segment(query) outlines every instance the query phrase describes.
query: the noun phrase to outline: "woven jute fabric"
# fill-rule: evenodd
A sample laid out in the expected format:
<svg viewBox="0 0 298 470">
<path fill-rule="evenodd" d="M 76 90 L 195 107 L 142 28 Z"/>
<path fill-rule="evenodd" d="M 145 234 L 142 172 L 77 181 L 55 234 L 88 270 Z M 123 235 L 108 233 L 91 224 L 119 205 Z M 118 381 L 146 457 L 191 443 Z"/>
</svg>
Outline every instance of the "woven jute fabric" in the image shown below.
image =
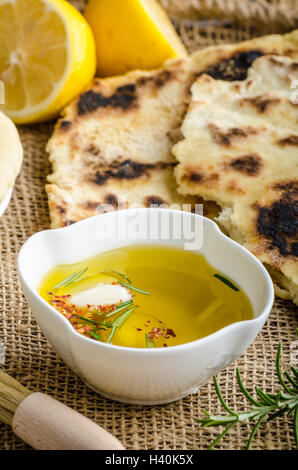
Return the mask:
<svg viewBox="0 0 298 470">
<path fill-rule="evenodd" d="M 167 9 L 169 13 L 173 18 L 184 19 L 194 18 L 199 19 L 212 16 L 221 19 L 225 18 L 244 23 L 258 26 L 273 31 L 294 27 L 298 20 L 298 5 L 297 0 L 217 0 L 160 0 L 165 9 Z"/>
<path fill-rule="evenodd" d="M 203 416 L 201 408 L 217 413 L 223 412 L 219 404 L 212 381 L 201 388 L 199 393 L 169 405 L 149 407 L 133 406 L 116 403 L 94 393 L 70 370 L 55 353 L 40 331 L 23 296 L 17 273 L 17 256 L 21 246 L 29 236 L 38 231 L 49 228 L 49 217 L 44 187 L 50 168 L 45 150 L 45 145 L 53 129 L 53 123 L 40 125 L 20 127 L 20 131 L 25 153 L 23 168 L 15 186 L 12 201 L 5 215 L 0 221 L 0 243 L 1 253 L 0 276 L 0 340 L 5 344 L 5 370 L 33 391 L 45 392 L 88 417 L 118 437 L 128 449 L 204 449 L 220 433 L 219 429 L 202 429 L 195 419 Z M 279 342 L 284 342 L 283 365 L 289 367 L 291 346 L 295 340 L 295 329 L 297 325 L 297 308 L 290 302 L 277 300 L 267 323 L 249 350 L 230 368 L 219 375 L 219 382 L 224 396 L 232 407 L 242 411 L 248 405 L 238 388 L 235 374 L 237 366 L 240 370 L 244 381 L 251 392 L 256 385 L 269 392 L 278 390 L 278 384 L 275 373 L 275 357 Z M 177 29 L 190 51 L 215 43 L 240 41 L 264 33 L 263 29 L 246 23 L 233 23 L 233 14 L 229 22 L 211 19 L 204 22 L 175 21 Z M 283 417 L 262 426 L 255 439 L 253 449 L 294 449 L 294 442 L 291 422 Z M 237 426 L 217 446 L 221 449 L 240 449 L 244 447 L 251 429 L 251 424 L 244 423 Z M 8 426 L 0 424 L 0 449 L 30 449 L 13 434 Z M 84 2 L 73 2 L 81 9 Z M 284 2 L 272 1 L 272 7 Z"/>
</svg>

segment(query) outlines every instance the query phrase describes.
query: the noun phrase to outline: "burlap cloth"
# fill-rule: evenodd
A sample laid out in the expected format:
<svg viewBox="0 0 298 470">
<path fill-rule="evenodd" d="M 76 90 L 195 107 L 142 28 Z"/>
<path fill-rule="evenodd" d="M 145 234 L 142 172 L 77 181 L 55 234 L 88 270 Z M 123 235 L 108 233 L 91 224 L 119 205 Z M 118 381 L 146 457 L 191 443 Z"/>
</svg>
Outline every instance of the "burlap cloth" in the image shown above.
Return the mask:
<svg viewBox="0 0 298 470">
<path fill-rule="evenodd" d="M 128 449 L 205 449 L 210 441 L 219 434 L 219 429 L 202 429 L 194 420 L 202 416 L 201 407 L 216 413 L 222 412 L 217 399 L 212 382 L 202 387 L 198 394 L 165 406 L 143 407 L 124 405 L 106 399 L 89 390 L 76 375 L 69 370 L 56 354 L 41 333 L 23 297 L 17 274 L 17 253 L 24 242 L 32 233 L 49 228 L 49 217 L 44 186 L 50 169 L 45 150 L 45 144 L 52 131 L 53 123 L 20 128 L 25 155 L 22 172 L 16 183 L 11 204 L 5 215 L 0 221 L 1 264 L 0 269 L 0 340 L 4 341 L 6 353 L 5 370 L 32 390 L 45 392 L 84 414 L 117 436 Z M 247 405 L 237 386 L 235 375 L 236 366 L 240 368 L 244 381 L 250 391 L 255 384 L 269 391 L 278 390 L 275 372 L 275 356 L 279 341 L 284 341 L 284 365 L 289 366 L 290 345 L 295 339 L 295 328 L 297 324 L 297 309 L 289 302 L 277 300 L 268 322 L 246 354 L 227 370 L 220 374 L 219 379 L 224 395 L 230 403 L 240 410 Z M 238 3 L 237 15 L 230 12 L 231 19 L 189 22 L 175 19 L 178 31 L 189 49 L 193 50 L 214 43 L 239 41 L 276 30 L 276 24 L 272 23 L 270 14 L 262 27 L 256 27 L 252 18 L 246 13 L 239 24 L 239 6 L 252 8 L 252 3 L 262 9 L 267 2 L 263 0 L 252 2 L 246 0 L 235 2 L 231 0 L 229 4 Z M 280 418 L 262 426 L 252 446 L 257 449 L 293 449 L 294 445 L 291 420 Z M 217 447 L 224 449 L 243 449 L 252 426 L 245 423 L 236 427 Z M 14 435 L 8 426 L 0 424 L 0 449 L 24 449 L 29 448 Z M 196 4 L 209 4 L 193 0 L 161 0 L 169 6 Z M 271 7 L 279 7 L 292 2 L 272 0 Z M 282 30 L 293 28 L 292 19 L 287 26 L 283 21 Z M 225 6 L 222 1 L 212 2 L 211 8 L 216 3 Z M 78 7 L 83 7 L 83 1 L 75 3 Z M 290 16 L 295 16 L 292 8 Z M 209 11 L 204 11 L 205 17 Z"/>
</svg>

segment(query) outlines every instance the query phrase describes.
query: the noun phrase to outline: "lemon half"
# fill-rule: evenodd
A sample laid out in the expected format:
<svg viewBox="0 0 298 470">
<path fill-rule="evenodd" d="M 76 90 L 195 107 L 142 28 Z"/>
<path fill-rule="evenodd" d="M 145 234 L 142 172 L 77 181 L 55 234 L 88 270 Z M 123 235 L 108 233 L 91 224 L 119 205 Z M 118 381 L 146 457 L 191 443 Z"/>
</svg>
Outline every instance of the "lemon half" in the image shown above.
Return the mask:
<svg viewBox="0 0 298 470">
<path fill-rule="evenodd" d="M 105 77 L 122 74 L 130 70 L 141 69 L 149 70 L 160 67 L 168 59 L 187 55 L 186 50 L 165 12 L 155 0 L 90 0 L 85 11 L 85 16 L 93 31 L 96 42 L 98 63 L 98 76 Z"/>
<path fill-rule="evenodd" d="M 7 115 L 17 123 L 30 123 L 47 119 L 56 115 L 60 109 L 64 106 L 86 87 L 91 81 L 96 71 L 96 57 L 95 44 L 92 32 L 84 17 L 70 4 L 64 0 L 9 0 L 0 0 L 0 80 L 4 83 L 5 91 L 5 104 L 0 107 Z"/>
</svg>

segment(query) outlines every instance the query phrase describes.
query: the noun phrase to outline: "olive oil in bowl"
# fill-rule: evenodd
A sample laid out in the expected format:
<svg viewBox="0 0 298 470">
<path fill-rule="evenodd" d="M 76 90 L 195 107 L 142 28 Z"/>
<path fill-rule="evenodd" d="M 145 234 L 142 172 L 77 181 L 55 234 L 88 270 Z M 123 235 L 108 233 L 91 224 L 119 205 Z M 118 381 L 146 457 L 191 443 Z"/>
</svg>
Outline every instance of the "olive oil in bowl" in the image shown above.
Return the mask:
<svg viewBox="0 0 298 470">
<path fill-rule="evenodd" d="M 202 255 L 189 251 L 157 245 L 132 245 L 105 252 L 77 264 L 58 266 L 48 273 L 43 280 L 39 290 L 40 295 L 70 321 L 74 328 L 80 333 L 95 340 L 121 346 L 137 348 L 165 348 L 190 342 L 209 335 L 233 323 L 254 318 L 253 310 L 247 295 L 231 280 L 211 266 Z"/>
</svg>

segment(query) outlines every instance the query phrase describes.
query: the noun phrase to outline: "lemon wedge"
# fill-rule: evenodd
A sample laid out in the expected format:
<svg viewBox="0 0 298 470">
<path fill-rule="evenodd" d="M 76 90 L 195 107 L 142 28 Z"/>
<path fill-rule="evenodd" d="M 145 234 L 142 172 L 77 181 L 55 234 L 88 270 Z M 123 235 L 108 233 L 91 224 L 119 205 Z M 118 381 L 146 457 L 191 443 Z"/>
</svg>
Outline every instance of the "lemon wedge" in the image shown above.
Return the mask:
<svg viewBox="0 0 298 470">
<path fill-rule="evenodd" d="M 185 56 L 187 52 L 164 10 L 155 0 L 90 0 L 85 11 L 85 16 L 93 31 L 97 47 L 98 65 L 98 76 L 105 77 L 122 74 L 130 70 L 141 69 L 150 70 L 162 66 L 166 59 L 174 58 L 180 56 Z"/>
<path fill-rule="evenodd" d="M 0 107 L 14 122 L 23 124 L 45 120 L 56 115 L 60 109 L 64 106 L 86 87 L 91 81 L 96 71 L 96 59 L 95 44 L 92 32 L 84 17 L 70 4 L 64 0 L 7 0 L 0 0 L 0 80 L 4 83 L 5 91 L 5 104 Z"/>
</svg>

